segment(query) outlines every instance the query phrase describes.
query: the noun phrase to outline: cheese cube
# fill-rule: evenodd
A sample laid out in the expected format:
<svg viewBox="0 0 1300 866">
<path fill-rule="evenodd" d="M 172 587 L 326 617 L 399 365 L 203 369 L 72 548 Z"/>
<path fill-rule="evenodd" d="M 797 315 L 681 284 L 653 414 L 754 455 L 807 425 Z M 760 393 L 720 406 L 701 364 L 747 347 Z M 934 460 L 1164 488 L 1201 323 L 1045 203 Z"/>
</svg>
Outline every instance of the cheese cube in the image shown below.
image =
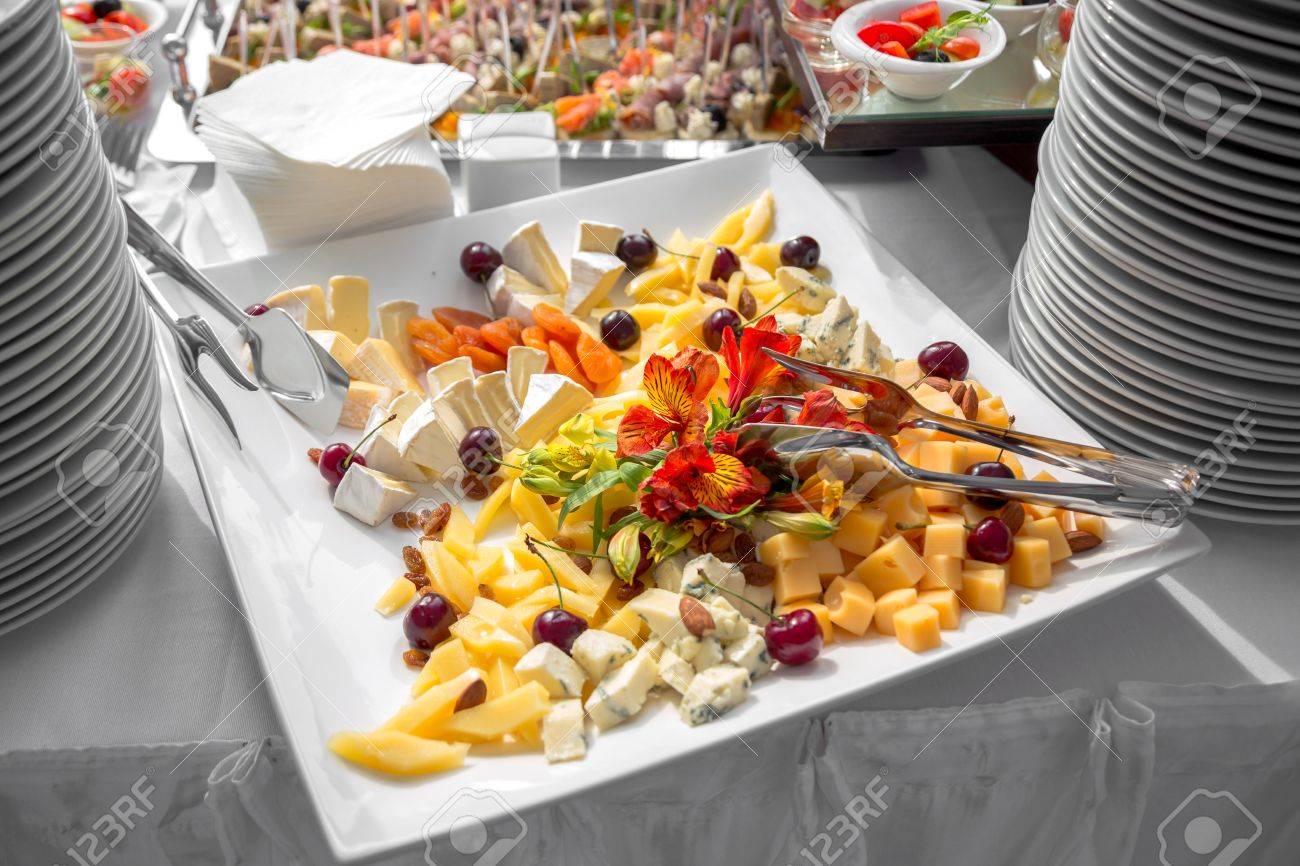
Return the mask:
<svg viewBox="0 0 1300 866">
<path fill-rule="evenodd" d="M 772 536 L 760 544 L 758 552 L 761 561 L 776 568 L 788 561 L 809 559 L 813 556 L 810 541 L 792 532 L 781 532 Z"/>
<path fill-rule="evenodd" d="M 738 593 L 742 592 L 745 584 L 743 574 L 734 564 L 726 562 L 711 554 L 704 554 L 688 561 L 683 568 L 681 581 L 678 591 L 682 594 L 701 599 L 718 596 L 720 591 Z"/>
<path fill-rule="evenodd" d="M 744 637 L 749 632 L 749 624 L 745 619 L 726 597 L 716 593 L 705 600 L 705 606 L 713 619 L 714 625 L 713 635 L 723 643 Z"/>
<path fill-rule="evenodd" d="M 750 604 L 742 605 L 740 609 L 743 616 L 752 623 L 762 625 L 766 624 L 768 617 L 758 612 L 770 613 L 773 609 L 775 601 L 774 589 L 770 585 L 760 586 L 747 584 L 742 591 L 742 595 Z"/>
<path fill-rule="evenodd" d="M 777 607 L 777 614 L 785 614 L 800 608 L 806 609 L 813 614 L 821 629 L 825 643 L 830 645 L 834 640 L 834 629 L 829 610 L 827 606 L 820 602 L 798 601 Z"/>
<path fill-rule="evenodd" d="M 648 588 L 627 603 L 623 610 L 629 610 L 647 623 L 653 636 L 663 639 L 666 635 L 672 638 L 684 634 L 685 630 L 680 627 L 680 595 L 656 588 Z"/>
<path fill-rule="evenodd" d="M 937 648 L 941 645 L 939 612 L 932 606 L 917 604 L 898 611 L 893 615 L 892 625 L 895 630 L 899 643 L 910 650 L 917 653 Z"/>
<path fill-rule="evenodd" d="M 671 649 L 665 648 L 661 651 L 658 663 L 658 677 L 666 685 L 683 695 L 696 675 L 695 667 L 688 660 L 683 658 Z"/>
<path fill-rule="evenodd" d="M 416 591 L 415 585 L 404 577 L 399 577 L 393 581 L 381 596 L 374 606 L 376 611 L 382 615 L 388 616 L 401 610 L 415 597 Z"/>
<path fill-rule="evenodd" d="M 475 378 L 471 360 L 464 356 L 458 356 L 430 368 L 426 373 L 427 392 L 432 397 L 441 394 L 444 389 L 459 381 L 471 381 Z"/>
<path fill-rule="evenodd" d="M 829 538 L 810 542 L 811 553 L 815 568 L 821 576 L 838 576 L 844 573 L 843 562 L 840 551 Z"/>
<path fill-rule="evenodd" d="M 953 590 L 945 588 L 918 592 L 917 605 L 928 605 L 938 611 L 940 628 L 944 630 L 958 629 L 960 623 L 961 603 L 957 595 Z"/>
<path fill-rule="evenodd" d="M 636 611 L 625 606 L 613 614 L 602 624 L 601 629 L 622 637 L 636 644 L 643 640 L 648 630 L 645 620 L 638 615 Z"/>
<path fill-rule="evenodd" d="M 966 551 L 966 530 L 964 524 L 944 522 L 927 526 L 924 533 L 923 555 L 927 557 L 940 555 L 954 557 L 958 559 L 964 558 Z"/>
<path fill-rule="evenodd" d="M 514 670 L 521 683 L 540 682 L 554 699 L 580 697 L 587 675 L 572 658 L 552 643 L 543 642 L 535 645 L 514 665 Z"/>
<path fill-rule="evenodd" d="M 498 656 L 513 659 L 520 659 L 529 651 L 529 647 L 515 635 L 504 628 L 495 625 L 476 616 L 465 615 L 450 626 L 451 633 L 462 640 L 468 651 L 489 657 Z"/>
<path fill-rule="evenodd" d="M 766 641 L 761 630 L 757 628 L 750 628 L 745 636 L 724 645 L 723 654 L 725 663 L 741 668 L 749 674 L 751 681 L 763 675 L 771 669 L 773 662 L 767 651 Z"/>
<path fill-rule="evenodd" d="M 918 467 L 930 471 L 949 474 L 959 474 L 963 468 L 962 463 L 964 459 L 964 447 L 956 443 L 944 441 L 930 441 L 920 443 L 917 452 Z"/>
<path fill-rule="evenodd" d="M 962 501 L 960 495 L 955 492 L 926 487 L 918 488 L 918 493 L 928 511 L 937 512 L 953 511 L 959 508 Z"/>
<path fill-rule="evenodd" d="M 772 586 L 776 602 L 781 605 L 801 600 L 819 597 L 822 591 L 821 581 L 811 558 L 805 558 L 785 561 L 775 567 L 776 576 Z"/>
<path fill-rule="evenodd" d="M 375 526 L 387 520 L 396 512 L 415 500 L 417 492 L 402 481 L 357 463 L 352 463 L 347 469 L 335 492 L 333 503 L 335 508 L 346 513 L 371 526 Z"/>
<path fill-rule="evenodd" d="M 1106 521 L 1101 516 L 1079 512 L 1073 512 L 1072 516 L 1074 528 L 1080 531 L 1089 532 L 1105 540 L 1107 533 Z"/>
<path fill-rule="evenodd" d="M 529 281 L 551 294 L 564 294 L 569 281 L 538 221 L 532 221 L 520 227 L 507 241 L 501 251 L 504 264 L 518 272 Z"/>
<path fill-rule="evenodd" d="M 1049 584 L 1052 578 L 1051 549 L 1049 542 L 1045 538 L 1022 536 L 1015 539 L 1011 558 L 1007 563 L 1009 581 L 1016 585 L 1031 588 L 1040 588 Z"/>
<path fill-rule="evenodd" d="M 1047 540 L 1049 547 L 1049 556 L 1051 563 L 1056 563 L 1069 557 L 1072 552 L 1061 525 L 1055 517 L 1045 517 L 1031 521 L 1026 521 L 1023 528 L 1026 535 Z M 1017 545 L 1025 539 L 1020 538 L 1015 541 Z"/>
<path fill-rule="evenodd" d="M 928 510 L 916 487 L 904 486 L 884 494 L 875 503 L 875 507 L 886 514 L 886 526 L 891 531 L 901 526 L 927 525 L 930 521 Z"/>
<path fill-rule="evenodd" d="M 959 593 L 964 604 L 974 611 L 999 613 L 1004 609 L 1007 579 L 1005 570 L 999 566 L 990 568 L 967 569 L 962 572 L 962 587 Z"/>
<path fill-rule="evenodd" d="M 873 594 L 866 586 L 855 580 L 839 577 L 832 581 L 825 591 L 824 600 L 831 622 L 857 636 L 863 636 L 871 624 L 875 609 L 875 599 Z"/>
<path fill-rule="evenodd" d="M 583 220 L 579 222 L 579 231 L 575 242 L 577 252 L 597 252 L 615 255 L 619 243 L 624 233 L 623 227 L 591 221 Z"/>
<path fill-rule="evenodd" d="M 542 738 L 545 757 L 551 763 L 580 759 L 586 755 L 585 722 L 581 701 L 576 699 L 558 701 L 542 719 Z"/>
<path fill-rule="evenodd" d="M 640 711 L 657 678 L 657 665 L 652 655 L 644 647 L 633 658 L 610 673 L 599 682 L 585 703 L 586 712 L 601 730 L 606 730 L 630 718 Z"/>
<path fill-rule="evenodd" d="M 883 511 L 867 508 L 858 508 L 841 517 L 837 531 L 830 540 L 839 549 L 864 557 L 868 556 L 874 551 L 886 525 L 887 516 Z"/>
<path fill-rule="evenodd" d="M 894 536 L 859 564 L 852 573 L 853 577 L 865 585 L 877 598 L 892 590 L 915 586 L 927 569 L 919 556 L 903 536 Z"/>
<path fill-rule="evenodd" d="M 379 336 L 383 340 L 393 346 L 406 369 L 414 373 L 423 369 L 423 365 L 412 347 L 408 324 L 419 312 L 418 304 L 410 300 L 395 300 L 378 304 L 376 308 Z"/>
<path fill-rule="evenodd" d="M 679 705 L 679 713 L 686 723 L 693 726 L 710 721 L 743 702 L 749 690 L 750 678 L 746 670 L 730 665 L 719 665 L 697 674 L 690 684 Z"/>
<path fill-rule="evenodd" d="M 543 587 L 549 582 L 549 578 L 540 570 L 533 569 L 501 575 L 491 582 L 494 597 L 507 606 L 516 604 Z"/>
<path fill-rule="evenodd" d="M 283 309 L 304 330 L 320 330 L 329 328 L 324 291 L 319 285 L 308 285 L 282 291 L 266 299 L 265 305 L 271 308 Z M 365 337 L 365 333 L 358 337 L 351 337 L 354 343 Z"/>
<path fill-rule="evenodd" d="M 927 570 L 916 585 L 918 591 L 937 589 L 945 589 L 960 590 L 962 583 L 962 572 L 964 560 L 950 555 L 937 555 L 922 557 Z"/>
<path fill-rule="evenodd" d="M 877 630 L 883 634 L 890 635 L 895 635 L 894 617 L 897 612 L 916 604 L 918 594 L 916 590 L 912 588 L 894 590 L 877 597 L 874 615 L 874 622 Z"/>
<path fill-rule="evenodd" d="M 312 330 L 307 333 L 314 340 L 334 358 L 348 375 L 350 379 L 360 378 L 355 360 L 356 344 L 347 337 L 339 332 L 330 330 Z"/>
<path fill-rule="evenodd" d="M 702 671 L 722 663 L 724 657 L 721 643 L 717 638 L 710 636 L 698 638 L 688 634 L 676 644 L 679 654 L 688 657 L 697 672 Z"/>
<path fill-rule="evenodd" d="M 636 654 L 636 649 L 626 637 L 601 629 L 588 628 L 579 635 L 572 645 L 571 654 L 574 661 L 579 664 L 593 682 L 599 682 L 610 672 L 631 659 Z"/>
<path fill-rule="evenodd" d="M 329 327 L 344 334 L 358 344 L 367 339 L 370 331 L 369 314 L 369 305 L 370 283 L 365 278 L 356 276 L 334 276 L 329 279 L 329 290 L 326 304 Z"/>
<path fill-rule="evenodd" d="M 339 422 L 341 426 L 357 429 L 364 429 L 372 410 L 377 406 L 387 406 L 394 396 L 392 388 L 354 378 L 349 383 L 344 405 L 341 411 Z"/>
<path fill-rule="evenodd" d="M 412 688 L 412 695 L 419 695 L 433 684 L 450 681 L 471 667 L 471 661 L 462 641 L 455 637 L 445 641 L 430 652 L 429 658 Z"/>
</svg>

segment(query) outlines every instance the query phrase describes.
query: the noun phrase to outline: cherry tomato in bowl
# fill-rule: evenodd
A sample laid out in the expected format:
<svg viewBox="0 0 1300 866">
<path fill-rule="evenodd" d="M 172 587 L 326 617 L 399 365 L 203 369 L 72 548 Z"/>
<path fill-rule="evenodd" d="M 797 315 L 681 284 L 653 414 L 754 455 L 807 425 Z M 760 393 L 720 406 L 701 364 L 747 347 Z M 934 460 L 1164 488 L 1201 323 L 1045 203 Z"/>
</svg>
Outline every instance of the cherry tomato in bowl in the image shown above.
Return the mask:
<svg viewBox="0 0 1300 866">
<path fill-rule="evenodd" d="M 881 46 L 891 42 L 897 43 L 905 49 L 911 46 L 923 31 L 914 27 L 910 28 L 899 22 L 891 21 L 870 21 L 857 33 L 862 42 L 870 47 L 880 49 Z"/>
<path fill-rule="evenodd" d="M 980 52 L 980 45 L 975 39 L 964 36 L 958 36 L 944 42 L 940 47 L 941 51 L 957 61 L 962 61 L 972 59 L 978 56 Z"/>
<path fill-rule="evenodd" d="M 70 18 L 88 25 L 96 23 L 99 20 L 90 3 L 77 3 L 61 8 L 61 14 L 65 17 Z"/>
</svg>

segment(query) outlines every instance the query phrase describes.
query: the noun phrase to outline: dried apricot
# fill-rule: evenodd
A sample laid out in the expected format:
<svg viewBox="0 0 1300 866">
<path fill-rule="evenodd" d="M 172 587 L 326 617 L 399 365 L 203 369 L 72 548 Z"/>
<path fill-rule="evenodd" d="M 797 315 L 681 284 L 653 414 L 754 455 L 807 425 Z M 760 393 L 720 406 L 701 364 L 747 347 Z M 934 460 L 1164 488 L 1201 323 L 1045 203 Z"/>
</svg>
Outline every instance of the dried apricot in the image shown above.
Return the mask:
<svg viewBox="0 0 1300 866">
<path fill-rule="evenodd" d="M 435 345 L 447 354 L 453 353 L 456 345 L 452 332 L 435 319 L 415 317 L 407 322 L 407 332 L 413 338 L 425 341 Z"/>
<path fill-rule="evenodd" d="M 575 343 L 582 332 L 570 318 L 558 308 L 546 303 L 538 303 L 533 308 L 533 316 L 536 323 L 554 340 L 558 340 L 567 345 L 571 345 Z"/>
<path fill-rule="evenodd" d="M 521 339 L 521 326 L 517 319 L 511 316 L 507 316 L 497 320 L 500 323 L 504 323 L 508 331 L 517 344 Z"/>
<path fill-rule="evenodd" d="M 558 372 L 567 376 L 590 390 L 594 391 L 594 387 L 582 370 L 578 362 L 565 346 L 557 340 L 551 340 L 548 345 L 548 350 L 552 363 Z"/>
<path fill-rule="evenodd" d="M 548 351 L 548 341 L 545 331 L 541 328 L 537 326 L 528 326 L 521 329 L 520 339 L 524 345 L 544 351 Z"/>
<path fill-rule="evenodd" d="M 613 380 L 622 373 L 622 363 L 619 357 L 603 343 L 594 339 L 584 332 L 581 332 L 577 342 L 577 358 L 582 370 L 591 381 L 600 384 Z"/>
<path fill-rule="evenodd" d="M 507 353 L 510 347 L 518 344 L 518 337 L 511 335 L 508 325 L 504 319 L 483 325 L 479 330 L 480 337 L 492 348 L 501 353 Z"/>
<path fill-rule="evenodd" d="M 471 345 L 462 345 L 457 351 L 458 355 L 469 357 L 474 368 L 480 372 L 485 373 L 506 370 L 506 361 L 505 357 L 487 349 Z"/>
<path fill-rule="evenodd" d="M 491 348 L 482 338 L 478 329 L 473 327 L 461 325 L 457 325 L 453 330 L 453 335 L 458 348 L 467 345 L 485 349 Z"/>
<path fill-rule="evenodd" d="M 430 365 L 439 364 L 449 360 L 454 357 L 453 353 L 445 351 L 439 346 L 431 342 L 418 338 L 412 338 L 411 343 L 412 350 Z"/>
<path fill-rule="evenodd" d="M 438 307 L 433 309 L 433 317 L 449 331 L 454 331 L 456 326 L 461 325 L 473 328 L 478 328 L 492 321 L 490 317 L 474 311 L 451 307 Z"/>
</svg>

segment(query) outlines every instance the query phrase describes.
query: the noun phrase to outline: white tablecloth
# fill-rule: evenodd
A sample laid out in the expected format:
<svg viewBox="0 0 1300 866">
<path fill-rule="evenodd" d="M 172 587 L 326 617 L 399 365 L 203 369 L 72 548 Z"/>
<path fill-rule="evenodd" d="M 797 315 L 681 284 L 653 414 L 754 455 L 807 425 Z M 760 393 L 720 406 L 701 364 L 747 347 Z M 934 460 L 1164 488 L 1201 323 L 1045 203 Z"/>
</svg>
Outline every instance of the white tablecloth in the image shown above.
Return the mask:
<svg viewBox="0 0 1300 866">
<path fill-rule="evenodd" d="M 114 853 L 120 863 L 321 863 L 326 855 L 278 738 L 280 733 L 208 516 L 171 398 L 164 407 L 166 478 L 148 527 L 110 573 L 57 611 L 0 641 L 0 863 L 76 862 L 64 851 L 143 776 L 155 807 Z M 1054 623 L 1018 658 L 1001 646 L 867 698 L 848 710 L 896 710 L 990 704 L 1031 697 L 1029 719 L 1056 718 L 1064 694 L 1095 727 L 1108 727 L 1120 681 L 1235 684 L 1294 680 L 1300 670 L 1300 644 L 1295 623 L 1300 597 L 1294 562 L 1300 549 L 1293 530 L 1200 523 L 1216 546 L 1205 559 L 1112 601 Z M 842 762 L 845 779 L 811 769 L 816 750 L 808 745 L 833 723 L 820 721 L 768 734 L 758 763 L 723 750 L 689 768 L 675 768 L 579 809 L 538 816 L 551 863 L 587 848 L 590 861 L 658 859 L 629 846 L 638 840 L 671 838 L 684 858 L 740 861 L 756 851 L 797 863 L 808 830 L 834 817 L 830 791 L 870 781 Z M 1008 275 L 1025 235 L 1031 188 L 981 149 L 931 149 L 860 158 L 814 160 L 813 170 L 881 242 L 994 345 L 1005 349 Z M 628 163 L 565 164 L 566 187 L 608 179 L 634 168 Z M 773 846 L 784 824 L 754 835 L 748 829 L 788 812 L 799 844 L 784 854 Z M 187 252 L 207 258 L 224 246 L 197 220 L 186 233 Z M 914 739 L 954 711 L 935 710 L 909 717 Z M 1293 688 L 1266 699 L 1299 717 Z M 226 223 L 225 243 L 256 253 L 257 239 L 233 238 Z M 1134 753 L 1148 769 L 1156 759 L 1150 737 Z M 1295 841 L 1296 828 L 1273 820 L 1274 837 Z M 669 803 L 684 777 L 703 787 Z M 754 851 L 716 841 L 745 835 Z M 591 825 L 594 820 L 615 821 L 624 836 Z M 778 794 L 804 784 L 803 795 L 786 802 Z M 1282 738 L 1280 748 L 1293 759 L 1296 742 Z M 1132 830 L 1149 843 L 1154 826 Z M 53 791 L 53 800 L 30 795 L 36 789 Z M 848 716 L 851 726 L 879 723 Z M 919 786 L 937 784 L 929 770 Z M 1202 783 L 1179 779 L 1189 791 Z"/>
</svg>

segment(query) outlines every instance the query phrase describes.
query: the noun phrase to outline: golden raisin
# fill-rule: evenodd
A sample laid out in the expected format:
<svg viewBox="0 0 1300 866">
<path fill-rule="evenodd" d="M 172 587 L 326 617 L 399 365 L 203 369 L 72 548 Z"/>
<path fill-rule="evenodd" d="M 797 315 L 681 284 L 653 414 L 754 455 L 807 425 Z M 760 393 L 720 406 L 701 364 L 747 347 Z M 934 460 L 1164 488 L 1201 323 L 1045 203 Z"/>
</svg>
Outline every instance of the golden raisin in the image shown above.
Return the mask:
<svg viewBox="0 0 1300 866">
<path fill-rule="evenodd" d="M 307 456 L 310 462 L 314 464 L 319 464 L 319 461 L 323 453 L 323 449 L 319 448 L 309 448 L 307 451 Z"/>
<path fill-rule="evenodd" d="M 418 548 L 410 545 L 407 545 L 402 548 L 402 555 L 407 571 L 422 574 L 428 570 L 423 556 Z"/>
</svg>

